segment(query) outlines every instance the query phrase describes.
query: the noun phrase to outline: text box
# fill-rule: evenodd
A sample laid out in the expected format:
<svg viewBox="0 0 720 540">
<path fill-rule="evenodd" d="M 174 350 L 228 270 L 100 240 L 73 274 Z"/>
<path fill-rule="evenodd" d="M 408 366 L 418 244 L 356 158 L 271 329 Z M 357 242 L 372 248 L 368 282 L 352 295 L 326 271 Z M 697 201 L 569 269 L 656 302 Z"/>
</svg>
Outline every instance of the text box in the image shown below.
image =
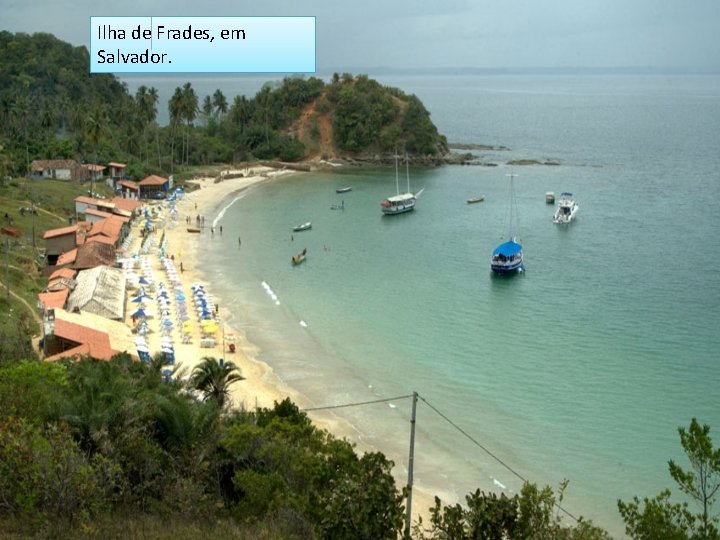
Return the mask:
<svg viewBox="0 0 720 540">
<path fill-rule="evenodd" d="M 315 17 L 90 17 L 90 73 L 314 73 L 316 68 L 316 40 Z"/>
</svg>

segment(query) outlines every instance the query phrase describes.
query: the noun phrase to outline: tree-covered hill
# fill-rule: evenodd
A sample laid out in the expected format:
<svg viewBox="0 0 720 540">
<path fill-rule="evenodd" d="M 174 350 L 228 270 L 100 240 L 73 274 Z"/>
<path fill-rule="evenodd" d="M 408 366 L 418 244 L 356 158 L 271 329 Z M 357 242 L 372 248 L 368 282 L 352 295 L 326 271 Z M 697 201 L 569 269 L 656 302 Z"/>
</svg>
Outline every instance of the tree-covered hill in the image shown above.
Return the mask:
<svg viewBox="0 0 720 540">
<path fill-rule="evenodd" d="M 447 141 L 438 132 L 419 99 L 398 89 L 385 87 L 363 75 L 335 74 L 329 83 L 315 77 L 288 77 L 279 82 L 269 82 L 252 98 L 242 95 L 227 98 L 220 89 L 208 96 L 198 96 L 190 82 L 178 87 L 167 104 L 160 103 L 157 90 L 142 85 L 133 96 L 113 74 L 89 74 L 89 53 L 84 47 L 75 47 L 48 34 L 15 34 L 0 31 L 0 175 L 25 175 L 33 159 L 58 159 L 73 158 L 86 162 L 122 161 L 129 164 L 130 175 L 141 176 L 151 172 L 177 172 L 179 167 L 224 162 L 275 159 L 290 161 L 327 157 L 365 157 L 400 152 L 415 156 L 441 156 L 447 152 Z M 169 126 L 160 126 L 157 121 L 158 107 L 167 107 L 170 119 Z"/>
</svg>

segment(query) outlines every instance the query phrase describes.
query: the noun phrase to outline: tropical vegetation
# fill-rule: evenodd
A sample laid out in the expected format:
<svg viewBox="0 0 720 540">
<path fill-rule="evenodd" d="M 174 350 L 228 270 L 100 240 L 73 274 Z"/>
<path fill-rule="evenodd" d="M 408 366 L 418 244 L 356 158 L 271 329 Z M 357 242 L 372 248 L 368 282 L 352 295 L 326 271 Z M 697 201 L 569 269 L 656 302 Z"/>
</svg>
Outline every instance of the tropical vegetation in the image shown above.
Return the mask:
<svg viewBox="0 0 720 540">
<path fill-rule="evenodd" d="M 35 159 L 77 159 L 84 162 L 105 163 L 116 160 L 128 164 L 129 176 L 140 177 L 150 173 L 175 173 L 187 166 L 254 160 L 295 161 L 311 157 L 360 156 L 388 152 L 406 152 L 412 155 L 438 155 L 447 152 L 447 143 L 430 120 L 429 114 L 417 97 L 383 86 L 365 76 L 335 75 L 328 84 L 316 77 L 287 77 L 280 82 L 267 82 L 252 99 L 242 95 L 229 98 L 218 88 L 212 95 L 198 96 L 190 81 L 177 88 L 167 104 L 160 103 L 157 88 L 141 85 L 132 96 L 126 85 L 111 74 L 89 74 L 89 51 L 61 41 L 49 34 L 18 34 L 2 31 L 0 35 L 0 177 L 8 175 L 24 176 Z M 169 126 L 158 124 L 158 110 L 167 106 Z"/>
</svg>

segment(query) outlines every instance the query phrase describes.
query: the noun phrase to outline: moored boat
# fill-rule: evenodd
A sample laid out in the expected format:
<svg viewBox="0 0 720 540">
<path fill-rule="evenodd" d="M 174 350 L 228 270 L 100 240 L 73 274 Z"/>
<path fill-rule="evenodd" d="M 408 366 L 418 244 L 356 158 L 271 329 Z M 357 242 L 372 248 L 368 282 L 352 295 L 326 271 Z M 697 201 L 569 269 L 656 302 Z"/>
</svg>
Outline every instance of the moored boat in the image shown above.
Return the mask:
<svg viewBox="0 0 720 540">
<path fill-rule="evenodd" d="M 188 227 L 187 230 L 187 232 L 192 233 L 200 233 L 201 231 L 201 229 L 199 228 L 194 228 Z"/>
<path fill-rule="evenodd" d="M 499 245 L 493 250 L 491 260 L 491 270 L 496 273 L 501 274 L 507 274 L 522 271 L 523 267 L 523 259 L 522 246 L 514 238 Z"/>
<path fill-rule="evenodd" d="M 545 193 L 545 200 L 547 204 L 554 204 L 555 202 L 555 193 L 551 191 Z"/>
<path fill-rule="evenodd" d="M 575 219 L 579 206 L 577 202 L 573 198 L 572 193 L 566 192 L 562 192 L 557 208 L 553 217 L 553 223 L 560 224 L 567 224 Z"/>
<path fill-rule="evenodd" d="M 467 199 L 467 203 L 470 204 L 472 204 L 485 201 L 484 200 L 484 197 L 480 196 L 479 197 L 475 197 Z"/>
<path fill-rule="evenodd" d="M 338 188 L 336 189 L 336 193 L 346 193 L 352 191 L 352 187 L 350 186 L 346 186 L 348 187 Z"/>
<path fill-rule="evenodd" d="M 296 255 L 292 255 L 291 261 L 293 265 L 297 265 L 300 264 L 305 261 L 307 254 L 307 249 L 306 247 L 303 251 Z"/>
<path fill-rule="evenodd" d="M 312 228 L 312 226 L 311 222 L 307 222 L 293 227 L 293 231 L 298 232 L 304 231 L 308 230 Z"/>
<path fill-rule="evenodd" d="M 397 194 L 381 201 L 381 208 L 384 215 L 393 215 L 408 212 L 413 210 L 415 206 L 417 197 L 422 191 L 417 194 L 410 193 L 409 176 L 409 161 L 406 156 L 407 191 L 401 194 L 399 190 L 398 161 L 398 155 L 395 156 L 396 180 L 396 188 Z"/>
<path fill-rule="evenodd" d="M 509 240 L 498 245 L 493 251 L 491 257 L 491 271 L 499 275 L 518 273 L 524 270 L 522 245 L 517 240 L 515 235 L 516 225 L 515 207 L 516 205 L 513 181 L 516 174 L 508 174 L 510 178 L 510 193 Z"/>
</svg>

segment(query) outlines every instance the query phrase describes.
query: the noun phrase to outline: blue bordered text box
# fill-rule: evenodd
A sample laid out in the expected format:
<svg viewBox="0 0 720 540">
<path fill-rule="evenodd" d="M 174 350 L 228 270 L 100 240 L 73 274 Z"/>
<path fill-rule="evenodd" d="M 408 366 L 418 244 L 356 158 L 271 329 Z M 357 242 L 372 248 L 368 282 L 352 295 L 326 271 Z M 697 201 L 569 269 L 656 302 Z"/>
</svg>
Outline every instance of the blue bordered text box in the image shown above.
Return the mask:
<svg viewBox="0 0 720 540">
<path fill-rule="evenodd" d="M 288 73 L 314 73 L 316 57 L 315 17 L 90 17 L 90 73 L 97 73 Z"/>
</svg>

